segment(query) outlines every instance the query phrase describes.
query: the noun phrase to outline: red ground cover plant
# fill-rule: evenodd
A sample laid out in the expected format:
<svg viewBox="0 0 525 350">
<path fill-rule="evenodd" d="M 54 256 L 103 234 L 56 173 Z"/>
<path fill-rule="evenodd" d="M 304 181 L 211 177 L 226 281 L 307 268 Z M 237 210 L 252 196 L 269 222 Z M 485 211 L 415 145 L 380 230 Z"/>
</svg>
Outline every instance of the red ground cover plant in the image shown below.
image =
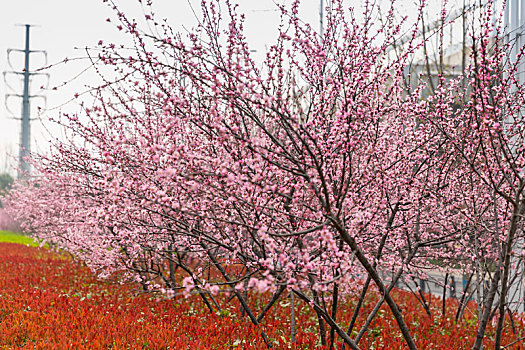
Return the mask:
<svg viewBox="0 0 525 350">
<path fill-rule="evenodd" d="M 233 348 L 262 349 L 267 348 L 259 335 L 261 329 L 256 329 L 246 317 L 242 317 L 238 303 L 226 303 L 227 295 L 221 294 L 216 298 L 224 306 L 221 311 L 211 315 L 198 296 L 193 295 L 188 298 L 177 296 L 172 299 L 158 299 L 151 295 L 138 293 L 138 285 L 124 285 L 96 280 L 88 269 L 73 260 L 70 256 L 53 253 L 49 250 L 8 243 L 0 243 L 0 348 L 73 349 L 229 349 Z M 432 317 L 427 316 L 410 292 L 394 291 L 407 323 L 413 333 L 417 347 L 423 349 L 467 349 L 474 340 L 477 324 L 475 313 L 466 313 L 464 320 L 457 325 L 454 321 L 455 303 L 450 300 L 445 317 L 440 312 L 441 303 L 433 297 L 431 301 Z M 290 344 L 290 302 L 285 298 L 280 301 L 280 308 L 272 308 L 261 324 L 276 348 L 311 349 L 320 347 L 315 313 L 303 303 L 297 301 L 295 310 L 297 330 L 296 343 Z M 382 308 L 359 345 L 364 349 L 402 349 L 406 346 L 393 318 L 387 308 Z M 510 327 L 505 329 L 503 344 L 508 344 L 523 336 L 524 319 L 514 319 L 516 335 Z M 356 301 L 349 297 L 342 305 L 339 317 L 349 323 L 351 305 Z M 253 308 L 257 309 L 269 295 L 252 294 L 250 299 Z M 365 308 L 371 309 L 377 302 L 370 297 L 365 303 Z M 487 345 L 491 346 L 493 330 L 492 324 L 487 334 Z M 519 342 L 508 348 L 523 349 L 525 343 Z"/>
</svg>

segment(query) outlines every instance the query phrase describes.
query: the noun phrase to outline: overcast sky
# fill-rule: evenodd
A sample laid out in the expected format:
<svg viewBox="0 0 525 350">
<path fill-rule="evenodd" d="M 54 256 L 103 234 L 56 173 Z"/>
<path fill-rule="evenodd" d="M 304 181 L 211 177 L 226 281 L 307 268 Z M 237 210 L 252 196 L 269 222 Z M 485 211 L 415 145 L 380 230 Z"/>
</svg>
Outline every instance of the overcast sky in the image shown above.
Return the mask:
<svg viewBox="0 0 525 350">
<path fill-rule="evenodd" d="M 99 40 L 117 43 L 125 42 L 126 36 L 115 29 L 113 24 L 105 22 L 107 17 L 114 18 L 113 11 L 101 0 L 2 0 L 2 8 L 0 12 L 0 71 L 21 70 L 23 66 L 23 53 L 12 53 L 10 59 L 13 68 L 9 66 L 6 52 L 8 48 L 19 49 L 24 48 L 25 28 L 16 24 L 32 24 L 36 26 L 31 29 L 31 50 L 47 50 L 49 63 L 59 62 L 66 57 L 72 58 L 85 56 L 82 48 L 95 46 Z M 62 105 L 92 80 L 89 72 L 74 79 L 72 83 L 57 91 L 42 91 L 38 89 L 47 81 L 42 77 L 34 77 L 31 94 L 44 94 L 47 98 L 47 105 L 40 99 L 32 99 L 32 117 L 37 118 L 36 106 L 48 107 L 43 118 L 32 121 L 32 150 L 47 150 L 47 140 L 60 136 L 58 130 L 45 121 L 46 116 L 58 114 L 60 110 L 75 110 L 75 104 Z M 0 172 L 7 171 L 6 161 L 10 155 L 15 157 L 18 153 L 20 121 L 9 118 L 21 116 L 21 100 L 17 98 L 9 98 L 7 104 L 13 115 L 5 107 L 3 99 L 6 94 L 21 94 L 22 86 L 18 77 L 8 73 L 7 78 L 12 90 L 0 80 Z M 278 21 L 278 17 L 272 0 L 241 0 L 241 11 L 247 15 L 246 33 L 252 48 L 261 53 L 265 50 L 265 45 L 274 40 Z M 154 0 L 154 8 L 159 18 L 167 18 L 172 27 L 177 30 L 183 30 L 183 27 L 190 28 L 195 24 L 195 18 L 191 9 L 190 2 L 198 10 L 200 0 Z M 88 66 L 88 61 L 79 60 L 47 70 L 50 75 L 50 86 L 54 86 L 70 80 Z M 319 0 L 302 0 L 301 17 L 312 24 L 316 29 L 319 25 Z M 117 0 L 123 11 L 134 16 L 140 16 L 142 12 L 136 0 Z M 45 64 L 43 54 L 31 54 L 31 71 Z M 361 4 L 359 0 L 353 0 L 348 3 Z M 434 5 L 442 0 L 432 0 Z M 404 0 L 400 3 L 406 3 L 410 0 Z M 383 0 L 387 5 L 390 0 Z"/>
</svg>

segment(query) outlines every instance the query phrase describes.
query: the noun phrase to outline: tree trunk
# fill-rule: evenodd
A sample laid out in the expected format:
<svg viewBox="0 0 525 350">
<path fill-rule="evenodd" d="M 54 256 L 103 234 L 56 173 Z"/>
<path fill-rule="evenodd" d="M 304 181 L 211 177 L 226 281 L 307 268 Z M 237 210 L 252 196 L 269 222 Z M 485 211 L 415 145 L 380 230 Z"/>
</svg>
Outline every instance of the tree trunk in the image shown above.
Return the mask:
<svg viewBox="0 0 525 350">
<path fill-rule="evenodd" d="M 364 254 L 360 249 L 356 241 L 350 236 L 346 230 L 335 218 L 331 217 L 333 224 L 340 234 L 342 239 L 346 242 L 354 253 L 356 257 L 372 279 L 376 284 L 393 314 L 407 344 L 410 350 L 416 350 L 417 348 L 400 311 L 381 279 L 377 271 L 370 263 Z"/>
<path fill-rule="evenodd" d="M 516 201 L 511 219 L 511 223 L 503 251 L 504 256 L 503 275 L 501 285 L 501 290 L 499 302 L 499 316 L 496 329 L 495 344 L 495 349 L 498 350 L 501 348 L 501 338 L 506 312 L 506 298 L 508 291 L 508 282 L 511 266 L 511 255 L 514 242 L 514 237 L 518 227 L 519 218 L 522 214 L 522 206 L 519 199 L 521 191 L 518 191 Z M 520 183 L 520 190 L 522 187 Z"/>
</svg>

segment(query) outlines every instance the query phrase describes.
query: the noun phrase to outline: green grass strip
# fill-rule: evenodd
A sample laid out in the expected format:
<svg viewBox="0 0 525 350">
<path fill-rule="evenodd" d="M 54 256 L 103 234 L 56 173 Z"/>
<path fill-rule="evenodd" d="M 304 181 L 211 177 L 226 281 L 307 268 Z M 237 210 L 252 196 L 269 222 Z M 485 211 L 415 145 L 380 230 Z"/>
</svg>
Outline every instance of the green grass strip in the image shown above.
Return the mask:
<svg viewBox="0 0 525 350">
<path fill-rule="evenodd" d="M 39 246 L 39 243 L 35 241 L 32 237 L 24 235 L 23 234 L 9 231 L 0 231 L 0 242 L 12 243 L 16 243 L 25 245 L 34 246 Z"/>
</svg>

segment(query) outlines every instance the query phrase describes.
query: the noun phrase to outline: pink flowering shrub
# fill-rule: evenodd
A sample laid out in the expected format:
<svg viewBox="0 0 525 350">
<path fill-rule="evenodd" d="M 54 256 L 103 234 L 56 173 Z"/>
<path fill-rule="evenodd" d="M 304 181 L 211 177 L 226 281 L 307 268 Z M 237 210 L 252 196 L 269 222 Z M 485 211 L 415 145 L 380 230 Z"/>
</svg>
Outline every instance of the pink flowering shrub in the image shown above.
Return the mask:
<svg viewBox="0 0 525 350">
<path fill-rule="evenodd" d="M 20 230 L 19 226 L 5 208 L 0 208 L 0 230 L 8 231 L 12 231 L 16 232 Z"/>
</svg>

